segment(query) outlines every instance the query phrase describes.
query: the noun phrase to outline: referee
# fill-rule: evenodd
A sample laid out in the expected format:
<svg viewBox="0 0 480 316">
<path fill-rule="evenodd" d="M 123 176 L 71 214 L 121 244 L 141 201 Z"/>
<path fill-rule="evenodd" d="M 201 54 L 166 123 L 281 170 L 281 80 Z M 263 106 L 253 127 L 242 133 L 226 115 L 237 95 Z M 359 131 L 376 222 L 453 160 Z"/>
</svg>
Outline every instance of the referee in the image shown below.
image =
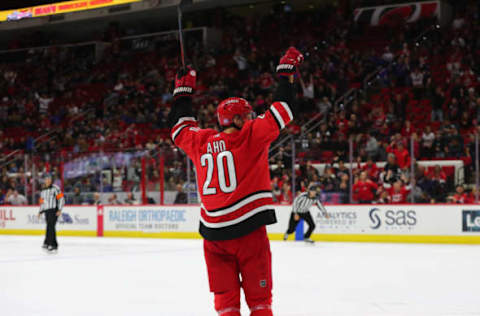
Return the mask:
<svg viewBox="0 0 480 316">
<path fill-rule="evenodd" d="M 51 175 L 46 175 L 44 179 L 44 188 L 40 194 L 40 210 L 38 216 L 39 218 L 44 212 L 46 219 L 47 226 L 46 229 L 46 234 L 44 242 L 42 248 L 46 249 L 49 253 L 53 253 L 57 252 L 58 246 L 56 236 L 56 231 L 55 227 L 57 220 L 61 213 L 63 207 L 65 203 L 64 196 L 58 186 L 52 184 L 52 179 Z"/>
<path fill-rule="evenodd" d="M 313 243 L 314 241 L 310 239 L 310 237 L 315 228 L 315 224 L 309 210 L 314 203 L 324 215 L 328 219 L 328 214 L 325 208 L 317 198 L 317 192 L 316 187 L 312 185 L 309 188 L 307 192 L 302 193 L 295 198 L 292 211 L 289 222 L 289 226 L 287 231 L 284 236 L 284 240 L 287 240 L 289 234 L 292 234 L 295 230 L 298 223 L 300 219 L 304 219 L 308 225 L 308 229 L 304 236 L 304 241 L 309 243 Z"/>
</svg>

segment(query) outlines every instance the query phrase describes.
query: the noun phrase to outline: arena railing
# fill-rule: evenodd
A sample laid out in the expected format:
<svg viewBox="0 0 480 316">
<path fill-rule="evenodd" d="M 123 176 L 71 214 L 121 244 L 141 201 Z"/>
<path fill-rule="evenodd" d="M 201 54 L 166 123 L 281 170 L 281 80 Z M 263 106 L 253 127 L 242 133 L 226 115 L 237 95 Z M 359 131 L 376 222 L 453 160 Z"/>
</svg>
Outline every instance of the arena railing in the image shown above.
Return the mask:
<svg viewBox="0 0 480 316">
<path fill-rule="evenodd" d="M 7 175 L 7 184 L 1 179 L 0 190 L 6 192 L 10 188 L 14 188 L 27 198 L 29 205 L 37 203 L 44 176 L 47 172 L 52 175 L 55 183 L 64 190 L 68 204 L 194 204 L 199 203 L 194 166 L 183 152 L 168 144 L 157 148 L 114 152 L 48 153 L 17 154 L 10 164 L 0 168 L 0 174 Z M 325 150 L 317 151 L 314 143 L 304 144 L 295 141 L 294 137 L 290 136 L 288 145 L 281 156 L 271 163 L 272 188 L 277 202 L 286 202 L 310 184 L 318 184 L 322 189 L 321 198 L 327 203 L 359 203 L 357 193 L 353 190 L 361 173 L 365 168 L 365 159 L 359 159 L 364 149 L 363 143 L 349 139 L 343 153 L 334 152 L 330 157 L 324 156 Z M 410 137 L 409 146 L 410 164 L 404 166 L 394 178 L 385 181 L 384 169 L 386 161 L 375 161 L 379 172 L 371 178 L 380 188 L 372 191 L 375 198 L 370 203 L 381 203 L 380 198 L 396 180 L 403 179 L 405 187 L 418 195 L 409 194 L 405 203 L 430 203 L 432 199 L 437 203 L 461 202 L 454 195 L 458 186 L 463 186 L 470 200 L 478 203 L 480 181 L 478 156 L 479 150 L 479 136 L 475 134 L 475 156 L 471 159 L 427 160 L 415 155 L 414 137 Z M 342 182 L 343 173 L 348 176 L 347 183 Z M 436 166 L 441 171 L 437 174 L 433 174 Z M 430 182 L 428 186 L 423 186 L 425 181 Z M 340 155 L 336 160 L 333 155 Z M 333 173 L 326 171 L 333 168 Z M 415 190 L 418 185 L 422 190 Z"/>
</svg>

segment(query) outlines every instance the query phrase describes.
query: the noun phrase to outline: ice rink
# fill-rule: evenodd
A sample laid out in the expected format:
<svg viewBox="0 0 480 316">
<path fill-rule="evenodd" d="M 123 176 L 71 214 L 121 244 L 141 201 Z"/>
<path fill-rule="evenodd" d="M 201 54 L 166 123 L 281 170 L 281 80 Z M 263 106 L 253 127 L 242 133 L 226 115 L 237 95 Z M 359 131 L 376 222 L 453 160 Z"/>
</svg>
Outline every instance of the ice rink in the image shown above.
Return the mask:
<svg viewBox="0 0 480 316">
<path fill-rule="evenodd" d="M 57 255 L 46 254 L 40 248 L 42 236 L 0 236 L 0 316 L 36 315 L 53 316 L 80 315 L 84 316 L 103 315 L 166 315 L 216 315 L 208 288 L 201 240 L 134 239 L 59 237 L 60 250 Z M 480 315 L 480 246 L 344 243 L 318 243 L 313 246 L 298 242 L 272 242 L 274 281 L 274 316 L 355 315 Z M 242 301 L 242 315 L 249 315 Z"/>
</svg>

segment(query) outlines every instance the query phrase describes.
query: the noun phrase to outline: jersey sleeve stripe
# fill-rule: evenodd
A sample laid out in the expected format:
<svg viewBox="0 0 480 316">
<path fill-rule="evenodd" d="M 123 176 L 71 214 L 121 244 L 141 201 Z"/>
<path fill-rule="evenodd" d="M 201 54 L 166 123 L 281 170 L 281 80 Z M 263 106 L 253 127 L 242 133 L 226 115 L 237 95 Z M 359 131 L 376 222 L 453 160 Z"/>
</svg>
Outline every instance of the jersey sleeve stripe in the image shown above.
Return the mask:
<svg viewBox="0 0 480 316">
<path fill-rule="evenodd" d="M 271 108 L 276 110 L 279 115 L 281 118 L 285 126 L 286 125 L 293 119 L 293 116 L 286 102 L 276 102 L 272 104 Z"/>
<path fill-rule="evenodd" d="M 293 120 L 293 113 L 292 113 L 290 108 L 286 102 L 280 102 L 280 103 L 283 107 L 287 113 L 289 117 L 289 121 Z"/>
<path fill-rule="evenodd" d="M 280 114 L 274 106 L 272 105 L 270 108 L 270 110 L 273 115 L 273 116 L 276 120 L 279 125 L 280 129 L 283 129 L 285 127 L 285 123 Z"/>
<path fill-rule="evenodd" d="M 280 123 L 271 110 L 270 108 L 268 111 L 271 115 L 278 126 L 279 129 L 281 129 L 281 125 Z"/>
<path fill-rule="evenodd" d="M 183 124 L 185 125 L 181 126 L 175 130 L 172 134 L 172 140 L 174 143 L 176 138 L 182 130 L 188 126 L 188 124 Z"/>
<path fill-rule="evenodd" d="M 185 122 L 189 122 L 196 123 L 196 119 L 193 117 L 181 117 L 173 127 L 174 128 L 175 128 Z"/>
</svg>

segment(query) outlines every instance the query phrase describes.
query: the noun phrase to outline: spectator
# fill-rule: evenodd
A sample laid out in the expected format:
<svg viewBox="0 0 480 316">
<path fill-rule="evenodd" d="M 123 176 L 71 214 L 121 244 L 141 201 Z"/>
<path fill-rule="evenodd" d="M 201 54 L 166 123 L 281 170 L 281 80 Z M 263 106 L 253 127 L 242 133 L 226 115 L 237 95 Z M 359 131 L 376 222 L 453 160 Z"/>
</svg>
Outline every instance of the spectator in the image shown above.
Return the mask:
<svg viewBox="0 0 480 316">
<path fill-rule="evenodd" d="M 414 93 L 415 99 L 420 99 L 423 93 L 424 84 L 423 79 L 424 81 L 424 75 L 420 70 L 419 68 L 415 68 L 415 70 L 410 75 Z"/>
<path fill-rule="evenodd" d="M 379 170 L 376 164 L 377 163 L 374 163 L 372 158 L 368 158 L 368 159 L 364 166 L 361 168 L 362 170 L 367 172 L 368 178 L 369 178 L 376 181 L 378 179 L 379 175 Z"/>
<path fill-rule="evenodd" d="M 338 178 L 340 178 L 344 176 L 345 175 L 349 176 L 349 168 L 346 167 L 344 162 L 343 160 L 339 160 L 338 163 L 338 168 L 335 169 L 335 173 Z"/>
<path fill-rule="evenodd" d="M 125 199 L 124 204 L 132 205 L 136 205 L 140 204 L 140 202 L 136 200 L 134 194 L 132 192 L 128 192 L 127 194 L 127 198 Z"/>
<path fill-rule="evenodd" d="M 26 199 L 24 195 L 20 194 L 17 190 L 14 189 L 9 196 L 7 192 L 7 197 L 6 199 L 7 203 L 11 204 L 12 205 L 26 205 L 28 204 Z"/>
<path fill-rule="evenodd" d="M 397 119 L 402 120 L 400 121 L 405 121 L 407 116 L 406 117 L 407 99 L 402 95 L 403 94 L 397 93 L 392 101 L 392 105 L 394 106 L 394 113 Z"/>
<path fill-rule="evenodd" d="M 280 199 L 281 192 L 279 184 L 279 180 L 278 177 L 274 177 L 271 182 L 271 188 L 273 196 L 274 202 L 279 202 L 279 197 Z"/>
<path fill-rule="evenodd" d="M 396 162 L 396 157 L 394 154 L 390 153 L 387 157 L 387 163 L 385 166 L 382 178 L 383 182 L 387 182 L 391 184 L 398 180 L 400 177 L 400 169 Z"/>
<path fill-rule="evenodd" d="M 314 99 L 314 92 L 313 75 L 311 74 L 308 81 L 306 82 L 305 83 L 302 77 L 300 77 L 300 83 L 301 85 L 304 98 L 309 99 Z"/>
<path fill-rule="evenodd" d="M 469 199 L 469 198 L 463 186 L 464 185 L 457 185 L 456 188 L 455 194 L 449 197 L 450 199 L 453 203 L 462 204 L 468 203 Z"/>
<path fill-rule="evenodd" d="M 432 104 L 431 121 L 443 121 L 444 116 L 443 113 L 443 106 L 445 102 L 444 93 L 440 86 L 436 86 L 435 90 L 432 97 Z"/>
<path fill-rule="evenodd" d="M 394 204 L 402 204 L 407 203 L 407 197 L 410 192 L 410 186 L 405 186 L 401 180 L 397 180 L 397 181 L 393 183 L 393 185 L 386 183 L 384 184 L 384 188 L 385 188 L 389 195 L 389 203 Z"/>
<path fill-rule="evenodd" d="M 410 184 L 410 191 L 407 197 L 407 202 L 418 203 L 425 203 L 429 202 L 429 197 L 425 194 L 420 186 L 414 185 L 416 181 L 412 179 L 411 183 Z"/>
<path fill-rule="evenodd" d="M 422 157 L 426 157 L 431 158 L 433 155 L 433 150 L 434 150 L 433 146 L 435 139 L 435 134 L 432 132 L 430 124 L 429 126 L 428 124 L 422 134 L 422 138 L 421 155 Z"/>
<path fill-rule="evenodd" d="M 477 203 L 476 202 L 477 188 L 475 187 L 473 187 L 471 191 L 471 192 L 468 193 L 468 201 L 467 199 L 466 203 L 471 204 Z"/>
<path fill-rule="evenodd" d="M 319 114 L 321 114 L 321 119 L 322 121 L 326 121 L 328 112 L 331 110 L 332 106 L 331 102 L 329 101 L 327 97 L 324 96 L 321 100 L 322 101 L 318 102 L 317 106 Z"/>
<path fill-rule="evenodd" d="M 118 199 L 116 194 L 112 194 L 108 199 L 108 204 L 111 205 L 118 205 L 122 204 Z"/>
<path fill-rule="evenodd" d="M 177 184 L 176 188 L 177 190 L 176 196 L 175 197 L 174 204 L 186 204 L 188 203 L 188 199 L 187 194 L 183 191 L 183 187 L 182 184 Z"/>
<path fill-rule="evenodd" d="M 393 61 L 394 57 L 393 53 L 391 51 L 389 46 L 386 46 L 383 53 L 382 58 L 385 62 L 389 63 Z"/>
<path fill-rule="evenodd" d="M 92 204 L 95 205 L 102 205 L 103 203 L 101 202 L 100 195 L 98 192 L 95 192 L 93 195 L 93 199 Z"/>
<path fill-rule="evenodd" d="M 381 190 L 378 200 L 375 202 L 378 204 L 389 204 L 390 202 L 390 197 L 388 193 L 389 192 L 385 190 Z"/>
<path fill-rule="evenodd" d="M 387 152 L 392 153 L 395 155 L 397 163 L 401 170 L 402 169 L 408 168 L 410 164 L 410 156 L 407 150 L 404 146 L 403 142 L 398 142 L 395 146 L 395 142 L 392 142 L 388 148 L 387 146 Z"/>
<path fill-rule="evenodd" d="M 376 159 L 378 155 L 379 147 L 379 145 L 377 139 L 372 135 L 374 134 L 368 134 L 368 139 L 366 143 L 365 150 L 367 154 L 368 157 L 372 159 Z"/>
<path fill-rule="evenodd" d="M 336 176 L 333 172 L 332 168 L 326 168 L 326 171 L 323 177 L 322 176 L 322 181 L 323 191 L 328 193 L 329 192 L 334 192 L 338 190 L 338 180 Z"/>
<path fill-rule="evenodd" d="M 354 198 L 358 203 L 363 204 L 371 204 L 375 197 L 376 191 L 378 189 L 378 185 L 369 179 L 366 172 L 362 171 L 359 178 L 353 186 L 353 190 Z"/>
<path fill-rule="evenodd" d="M 338 190 L 341 194 L 341 203 L 349 203 L 350 188 L 349 177 L 347 174 L 342 174 L 342 176 L 340 178 L 340 182 Z"/>
<path fill-rule="evenodd" d="M 282 204 L 291 204 L 293 201 L 293 195 L 292 193 L 290 184 L 288 182 L 284 182 L 282 185 L 281 195 L 280 195 L 279 199 L 279 203 Z"/>
<path fill-rule="evenodd" d="M 81 192 L 80 193 L 80 188 L 79 186 L 75 186 L 73 191 L 74 191 L 70 198 L 69 204 L 76 205 L 82 205 L 84 202 L 84 198 Z"/>
<path fill-rule="evenodd" d="M 460 105 L 457 98 L 453 97 L 450 101 L 450 102 L 446 110 L 447 110 L 447 117 L 449 121 L 455 121 L 459 119 L 460 117 Z"/>
</svg>

